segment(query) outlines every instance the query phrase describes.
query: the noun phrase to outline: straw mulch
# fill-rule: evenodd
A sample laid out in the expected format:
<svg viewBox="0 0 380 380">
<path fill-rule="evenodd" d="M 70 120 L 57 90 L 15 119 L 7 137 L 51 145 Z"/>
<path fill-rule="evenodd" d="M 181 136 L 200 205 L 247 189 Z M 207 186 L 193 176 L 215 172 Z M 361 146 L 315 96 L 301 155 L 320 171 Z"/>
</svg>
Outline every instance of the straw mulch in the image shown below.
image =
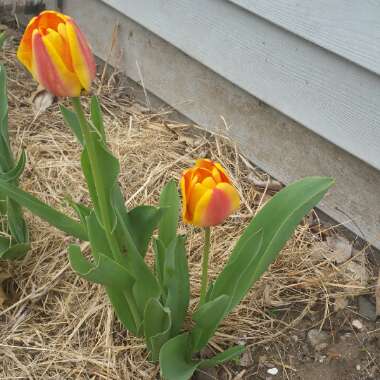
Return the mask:
<svg viewBox="0 0 380 380">
<path fill-rule="evenodd" d="M 158 366 L 148 362 L 144 342 L 128 334 L 116 319 L 102 288 L 84 281 L 74 274 L 68 263 L 66 246 L 73 240 L 26 211 L 33 248 L 22 262 L 0 262 L 0 275 L 10 277 L 2 283 L 7 297 L 0 309 L 0 377 L 4 379 L 158 379 Z M 240 211 L 223 225 L 213 229 L 211 276 L 216 276 L 227 259 L 232 247 L 253 215 L 273 194 L 268 189 L 256 188 L 249 179 L 254 174 L 265 182 L 268 177 L 248 163 L 231 142 L 221 137 L 205 135 L 193 126 L 172 122 L 167 112 L 152 112 L 132 101 L 118 82 L 114 72 L 102 84 L 100 95 L 110 147 L 120 161 L 122 170 L 120 179 L 129 207 L 143 203 L 156 204 L 161 188 L 171 178 L 178 180 L 183 169 L 193 164 L 196 158 L 206 156 L 222 163 L 228 170 L 243 199 Z M 313 247 L 333 231 L 319 225 L 313 213 L 297 230 L 269 271 L 254 287 L 247 298 L 223 324 L 208 347 L 215 352 L 242 341 L 249 347 L 270 347 L 275 343 L 279 354 L 284 352 L 291 336 L 304 333 L 306 320 L 318 328 L 327 325 L 334 312 L 333 304 L 337 297 L 367 292 L 366 286 L 342 266 L 337 266 L 322 257 L 315 258 Z M 80 149 L 70 130 L 65 126 L 56 102 L 45 113 L 35 116 L 29 100 L 37 85 L 16 61 L 14 45 L 10 44 L 0 55 L 0 59 L 5 62 L 9 77 L 10 129 L 15 152 L 25 147 L 28 154 L 28 164 L 22 179 L 22 187 L 48 203 L 73 215 L 65 200 L 68 195 L 78 201 L 88 202 L 88 195 L 79 164 Z M 191 275 L 192 309 L 196 306 L 200 286 L 199 279 L 201 259 L 202 235 L 199 230 L 181 224 L 180 229 L 188 234 L 188 252 Z M 242 370 L 238 366 L 222 368 L 223 378 L 231 378 Z M 254 369 L 243 369 L 242 378 L 254 378 Z M 366 265 L 363 252 L 359 252 L 363 265 Z M 100 87 L 97 81 L 95 91 Z"/>
</svg>

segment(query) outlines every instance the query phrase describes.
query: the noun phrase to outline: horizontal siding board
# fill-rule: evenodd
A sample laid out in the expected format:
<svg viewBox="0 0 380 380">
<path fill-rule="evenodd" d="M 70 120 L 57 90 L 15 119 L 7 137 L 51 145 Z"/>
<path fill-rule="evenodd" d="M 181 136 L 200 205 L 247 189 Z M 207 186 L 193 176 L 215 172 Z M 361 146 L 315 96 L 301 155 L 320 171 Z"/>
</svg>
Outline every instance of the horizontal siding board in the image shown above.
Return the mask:
<svg viewBox="0 0 380 380">
<path fill-rule="evenodd" d="M 74 17 L 90 41 L 95 53 L 138 83 L 143 77 L 145 88 L 151 91 L 148 95 L 150 102 L 142 88 L 123 82 L 123 87 L 143 102 L 156 106 L 154 94 L 201 126 L 217 133 L 227 134 L 250 160 L 284 183 L 288 183 L 308 175 L 322 175 L 331 176 L 336 179 L 336 184 L 319 205 L 325 212 L 357 233 L 371 243 L 380 248 L 380 191 L 380 172 L 320 137 L 257 99 L 182 52 L 171 44 L 99 0 L 82 0 L 80 8 L 77 4 L 77 0 L 64 0 L 62 11 Z M 118 32 L 113 52 L 109 54 L 109 46 L 117 22 Z M 98 25 L 103 25 L 100 34 Z"/>
<path fill-rule="evenodd" d="M 374 0 L 301 0 L 228 0 L 239 6 L 277 25 L 341 56 L 380 75 L 380 1 Z"/>
<path fill-rule="evenodd" d="M 304 40 L 226 1 L 214 0 L 146 0 L 142 2 L 138 0 L 107 0 L 105 2 L 158 35 L 192 57 L 240 87 L 332 142 L 380 170 L 380 77 Z"/>
</svg>

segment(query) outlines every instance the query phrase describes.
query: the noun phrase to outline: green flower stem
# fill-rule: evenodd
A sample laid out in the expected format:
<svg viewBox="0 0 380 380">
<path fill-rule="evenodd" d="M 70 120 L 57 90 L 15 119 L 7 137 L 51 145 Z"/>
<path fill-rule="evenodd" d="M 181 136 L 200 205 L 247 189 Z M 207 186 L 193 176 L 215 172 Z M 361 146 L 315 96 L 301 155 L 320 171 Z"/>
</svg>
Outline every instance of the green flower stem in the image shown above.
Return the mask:
<svg viewBox="0 0 380 380">
<path fill-rule="evenodd" d="M 99 166 L 94 144 L 89 125 L 87 121 L 82 107 L 80 102 L 80 98 L 76 97 L 71 99 L 75 111 L 78 117 L 85 145 L 87 149 L 88 156 L 98 198 L 100 215 L 107 239 L 111 249 L 114 260 L 120 264 L 123 264 L 123 258 L 122 253 L 116 238 L 112 230 L 112 219 L 109 211 L 109 200 L 106 199 L 106 195 L 103 190 L 104 186 L 102 173 L 98 171 Z M 132 294 L 132 291 L 128 289 L 129 290 L 125 290 L 126 298 L 134 318 L 136 325 L 139 326 L 141 322 L 140 316 Z"/>
<path fill-rule="evenodd" d="M 211 241 L 210 236 L 211 232 L 210 227 L 205 227 L 204 232 L 205 230 L 205 239 L 203 255 L 202 262 L 202 268 L 201 287 L 200 298 L 199 307 L 203 305 L 204 304 L 207 292 L 208 282 L 208 275 L 209 257 Z"/>
</svg>

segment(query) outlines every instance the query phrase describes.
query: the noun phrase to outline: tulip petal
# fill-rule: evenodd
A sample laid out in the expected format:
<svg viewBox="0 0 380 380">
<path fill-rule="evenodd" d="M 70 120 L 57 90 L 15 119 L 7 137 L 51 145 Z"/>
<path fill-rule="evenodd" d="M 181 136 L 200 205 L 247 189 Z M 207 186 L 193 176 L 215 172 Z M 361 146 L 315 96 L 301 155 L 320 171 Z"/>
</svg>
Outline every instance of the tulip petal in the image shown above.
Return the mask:
<svg viewBox="0 0 380 380">
<path fill-rule="evenodd" d="M 65 40 L 61 33 L 49 28 L 47 31 L 48 33 L 42 38 L 44 39 L 48 39 L 50 43 L 54 48 L 57 52 L 66 66 L 70 71 L 74 73 L 71 56 L 70 55 L 70 49 L 66 39 Z M 63 25 L 62 23 L 58 25 Z"/>
<path fill-rule="evenodd" d="M 221 190 L 227 195 L 230 200 L 231 206 L 230 212 L 229 213 L 231 214 L 239 209 L 240 205 L 240 197 L 238 192 L 234 186 L 228 183 L 217 183 L 216 188 Z"/>
<path fill-rule="evenodd" d="M 220 163 L 216 162 L 214 164 L 218 171 L 221 176 L 221 181 L 225 182 L 230 183 L 230 180 L 225 169 L 224 169 Z"/>
<path fill-rule="evenodd" d="M 74 74 L 70 72 L 49 40 L 50 38 L 42 37 L 38 30 L 34 30 L 32 38 L 32 73 L 39 82 L 50 92 L 57 96 L 79 96 L 81 91 L 81 86 L 78 80 Z"/>
<path fill-rule="evenodd" d="M 28 24 L 26 28 L 20 43 L 17 53 L 17 57 L 20 62 L 32 73 L 32 35 L 33 31 L 38 25 L 38 17 L 33 17 Z"/>
<path fill-rule="evenodd" d="M 206 178 L 202 181 L 202 185 L 206 186 L 205 187 L 213 189 L 215 186 L 216 188 L 216 183 L 214 179 L 210 176 Z"/>
<path fill-rule="evenodd" d="M 206 227 L 222 223 L 224 219 L 230 215 L 231 211 L 231 201 L 229 197 L 223 190 L 216 188 L 212 189 L 209 189 L 202 197 L 199 201 L 196 207 L 194 214 L 193 220 L 193 224 L 197 226 Z"/>
<path fill-rule="evenodd" d="M 73 20 L 70 18 L 68 18 L 66 24 L 66 29 L 67 37 L 70 48 L 73 65 L 73 67 L 77 75 L 82 86 L 88 91 L 91 85 L 91 81 L 95 78 L 96 72 L 96 67 L 94 58 L 92 53 L 84 36 Z"/>
<path fill-rule="evenodd" d="M 204 184 L 197 183 L 192 189 L 189 196 L 187 208 L 188 214 L 188 219 L 191 220 L 195 212 L 196 207 L 199 201 L 206 192 L 207 192 L 209 188 L 203 185 Z"/>
<path fill-rule="evenodd" d="M 187 205 L 187 198 L 188 200 L 187 191 L 187 183 L 186 185 L 187 179 L 185 173 L 181 178 L 180 182 L 180 186 L 182 195 L 182 216 L 185 223 L 189 223 L 190 221 L 190 217 L 188 216 Z"/>
</svg>

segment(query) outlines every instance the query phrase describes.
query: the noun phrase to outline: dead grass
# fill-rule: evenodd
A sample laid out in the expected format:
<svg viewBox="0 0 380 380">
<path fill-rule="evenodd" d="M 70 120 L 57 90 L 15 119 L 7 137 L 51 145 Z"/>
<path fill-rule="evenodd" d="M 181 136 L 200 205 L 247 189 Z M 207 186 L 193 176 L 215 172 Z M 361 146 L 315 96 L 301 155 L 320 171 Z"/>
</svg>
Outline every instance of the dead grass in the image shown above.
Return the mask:
<svg viewBox="0 0 380 380">
<path fill-rule="evenodd" d="M 158 377 L 158 367 L 148 362 L 144 342 L 128 334 L 115 318 L 102 288 L 79 279 L 69 267 L 66 251 L 67 244 L 71 239 L 27 212 L 26 214 L 34 248 L 21 263 L 0 262 L 0 272 L 10 273 L 12 278 L 3 284 L 9 298 L 0 313 L 0 378 L 5 379 L 153 379 Z M 224 225 L 213 229 L 211 276 L 216 276 L 220 271 L 238 237 L 258 208 L 271 197 L 269 189 L 257 189 L 247 178 L 252 171 L 263 180 L 268 180 L 267 176 L 250 165 L 227 140 L 220 137 L 193 133 L 193 126 L 170 122 L 165 111 L 153 113 L 138 105 L 125 95 L 113 75 L 103 86 L 101 96 L 109 145 L 121 163 L 122 170 L 120 180 L 129 207 L 142 203 L 156 204 L 162 186 L 171 178 L 178 179 L 183 169 L 193 164 L 195 158 L 206 156 L 222 163 L 229 171 L 243 198 L 241 210 Z M 314 260 L 313 247 L 333 231 L 324 231 L 312 214 L 296 231 L 269 272 L 257 283 L 245 300 L 224 323 L 210 344 L 212 350 L 217 351 L 240 341 L 250 345 L 265 345 L 286 341 L 291 334 L 303 328 L 300 320 L 313 317 L 316 307 L 323 310 L 322 317 L 315 320 L 315 326 L 321 326 L 332 316 L 334 299 L 340 295 L 354 294 L 367 291 L 366 286 L 346 272 L 343 265 L 338 267 L 323 259 Z M 65 196 L 71 196 L 77 201 L 89 201 L 79 164 L 80 149 L 71 132 L 64 124 L 56 103 L 36 119 L 28 99 L 37 86 L 16 62 L 13 45 L 0 54 L 0 59 L 5 62 L 9 79 L 10 123 L 11 138 L 17 152 L 24 146 L 28 154 L 28 165 L 22 180 L 23 188 L 49 203 L 72 214 L 65 202 Z M 193 300 L 192 307 L 196 304 L 199 291 L 200 255 L 202 236 L 198 230 L 180 225 L 180 231 L 188 233 L 188 248 Z"/>
</svg>

